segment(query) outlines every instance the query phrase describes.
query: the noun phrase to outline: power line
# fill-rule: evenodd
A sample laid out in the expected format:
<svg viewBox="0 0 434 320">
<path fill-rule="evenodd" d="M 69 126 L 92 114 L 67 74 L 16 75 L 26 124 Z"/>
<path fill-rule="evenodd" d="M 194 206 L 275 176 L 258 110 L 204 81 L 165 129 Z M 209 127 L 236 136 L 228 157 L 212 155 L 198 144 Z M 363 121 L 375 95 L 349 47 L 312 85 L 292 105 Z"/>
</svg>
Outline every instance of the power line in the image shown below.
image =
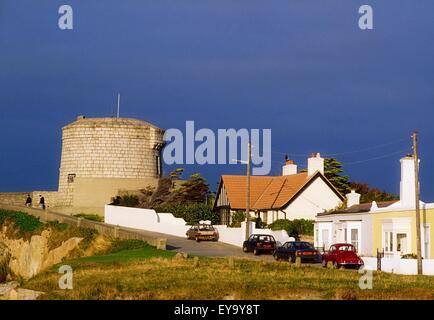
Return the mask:
<svg viewBox="0 0 434 320">
<path fill-rule="evenodd" d="M 363 163 L 371 161 L 383 159 L 394 155 L 401 154 L 408 151 L 408 149 L 405 149 L 398 151 L 380 156 L 366 159 L 352 162 L 348 162 L 346 163 L 344 162 L 341 164 L 346 166 L 356 164 Z"/>
<path fill-rule="evenodd" d="M 383 147 L 396 144 L 403 141 L 407 141 L 407 138 L 399 138 L 401 139 L 397 139 L 384 143 L 365 148 L 355 150 L 339 152 L 335 153 L 328 153 L 323 155 L 327 157 L 330 156 L 335 156 L 351 154 L 369 151 L 377 149 Z M 278 151 L 272 151 L 272 153 L 283 155 L 287 155 L 293 157 L 306 157 L 307 154 L 302 154 L 287 152 L 286 153 Z"/>
<path fill-rule="evenodd" d="M 358 153 L 373 150 L 383 147 L 395 144 L 399 142 L 405 141 L 408 139 L 406 138 L 401 138 L 390 142 L 374 146 L 357 150 L 349 151 L 344 152 L 336 153 L 325 154 L 325 156 L 333 156 L 349 154 Z"/>
</svg>

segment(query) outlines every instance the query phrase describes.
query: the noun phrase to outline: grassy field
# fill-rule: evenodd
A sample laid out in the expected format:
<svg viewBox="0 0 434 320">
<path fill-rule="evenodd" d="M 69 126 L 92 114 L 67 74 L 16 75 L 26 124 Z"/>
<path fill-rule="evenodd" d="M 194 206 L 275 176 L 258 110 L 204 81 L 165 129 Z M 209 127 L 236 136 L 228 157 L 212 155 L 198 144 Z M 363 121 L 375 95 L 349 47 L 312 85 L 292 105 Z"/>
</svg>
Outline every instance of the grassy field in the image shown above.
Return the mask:
<svg viewBox="0 0 434 320">
<path fill-rule="evenodd" d="M 141 249 L 125 250 L 103 256 L 83 258 L 64 263 L 71 265 L 74 271 L 74 290 L 58 290 L 58 280 L 60 276 L 55 267 L 25 283 L 25 288 L 46 292 L 42 299 L 434 299 L 434 277 L 422 276 L 405 276 L 382 273 L 374 273 L 373 290 L 361 290 L 358 285 L 360 276 L 356 270 L 338 270 L 304 266 L 298 268 L 285 262 L 268 262 L 238 259 L 232 260 L 219 258 L 181 259 L 173 257 L 174 253 L 157 250 L 151 247 L 139 248 Z"/>
</svg>

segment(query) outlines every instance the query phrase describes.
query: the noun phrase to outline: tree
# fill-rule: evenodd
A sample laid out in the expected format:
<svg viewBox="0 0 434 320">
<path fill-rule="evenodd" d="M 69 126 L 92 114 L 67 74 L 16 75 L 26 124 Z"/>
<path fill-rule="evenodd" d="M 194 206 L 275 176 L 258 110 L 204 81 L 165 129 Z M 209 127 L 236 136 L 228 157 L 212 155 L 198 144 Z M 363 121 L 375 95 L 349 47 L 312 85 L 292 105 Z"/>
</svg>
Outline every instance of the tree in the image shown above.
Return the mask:
<svg viewBox="0 0 434 320">
<path fill-rule="evenodd" d="M 206 203 L 209 195 L 210 195 L 209 185 L 207 184 L 205 179 L 198 173 L 197 173 L 190 176 L 190 179 L 184 182 L 180 185 L 179 189 L 175 190 L 173 202 L 176 203 L 186 204 L 197 203 Z"/>
<path fill-rule="evenodd" d="M 361 194 L 360 202 L 362 203 L 366 203 L 374 201 L 380 202 L 383 201 L 387 201 L 398 200 L 400 196 L 393 194 L 389 193 L 383 190 L 381 190 L 377 188 L 371 188 L 367 183 L 357 182 L 351 182 L 350 185 L 351 189 L 352 189 L 356 190 L 354 191 Z"/>
<path fill-rule="evenodd" d="M 342 195 L 349 193 L 351 188 L 350 189 L 349 177 L 341 174 L 343 173 L 342 164 L 334 158 L 324 158 L 324 175 L 334 186 Z"/>
</svg>

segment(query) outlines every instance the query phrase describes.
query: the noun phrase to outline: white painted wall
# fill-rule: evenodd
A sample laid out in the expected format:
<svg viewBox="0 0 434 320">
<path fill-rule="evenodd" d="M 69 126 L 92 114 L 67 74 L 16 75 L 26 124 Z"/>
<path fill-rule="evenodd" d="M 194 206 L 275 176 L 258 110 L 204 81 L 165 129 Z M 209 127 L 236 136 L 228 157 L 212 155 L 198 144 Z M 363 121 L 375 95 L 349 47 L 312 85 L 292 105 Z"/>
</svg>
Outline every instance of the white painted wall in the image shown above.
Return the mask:
<svg viewBox="0 0 434 320">
<path fill-rule="evenodd" d="M 104 222 L 109 224 L 144 230 L 169 234 L 177 236 L 184 237 L 189 227 L 183 219 L 176 218 L 170 213 L 157 213 L 153 210 L 147 209 L 134 208 L 115 206 L 105 205 L 105 213 Z"/>
<path fill-rule="evenodd" d="M 382 267 L 382 271 L 400 274 L 409 275 L 417 275 L 417 260 L 415 259 L 386 258 L 383 258 L 381 263 Z M 423 260 L 423 275 L 434 275 L 434 259 L 428 260 Z M 362 260 L 364 261 L 366 269 L 375 270 L 377 269 L 377 259 L 374 257 L 363 257 Z"/>
<path fill-rule="evenodd" d="M 318 216 L 316 221 L 314 230 L 315 246 L 322 247 L 327 240 L 329 241 L 329 245 L 336 243 L 340 243 L 345 242 L 345 228 L 347 233 L 346 242 L 351 244 L 351 229 L 358 229 L 358 241 L 359 245 L 358 250 L 359 255 L 368 256 L 372 254 L 371 248 L 372 246 L 372 226 L 371 217 L 366 214 L 353 214 L 349 215 L 343 214 L 339 215 L 335 214 L 328 216 Z M 322 230 L 328 230 L 329 235 L 328 239 L 323 239 L 324 231 Z"/>
<path fill-rule="evenodd" d="M 310 186 L 287 207 L 283 210 L 286 214 L 287 219 L 291 220 L 305 218 L 303 219 L 315 220 L 315 218 L 318 213 L 337 208 L 341 203 L 340 199 L 321 178 L 317 178 L 312 182 Z M 279 219 L 284 219 L 284 213 L 279 211 Z"/>
<path fill-rule="evenodd" d="M 186 233 L 190 226 L 181 218 L 176 218 L 170 213 L 156 213 L 154 210 L 105 205 L 105 213 L 104 222 L 109 224 L 138 229 L 162 233 L 182 237 L 186 237 Z M 230 228 L 225 225 L 214 225 L 219 233 L 219 241 L 241 247 L 245 239 L 245 222 L 243 222 L 240 228 Z M 273 231 L 269 229 L 256 229 L 255 224 L 251 221 L 250 233 L 268 234 L 274 236 L 275 240 L 283 243 L 287 241 L 294 241 L 294 238 L 289 237 L 285 230 L 277 231 Z"/>
</svg>

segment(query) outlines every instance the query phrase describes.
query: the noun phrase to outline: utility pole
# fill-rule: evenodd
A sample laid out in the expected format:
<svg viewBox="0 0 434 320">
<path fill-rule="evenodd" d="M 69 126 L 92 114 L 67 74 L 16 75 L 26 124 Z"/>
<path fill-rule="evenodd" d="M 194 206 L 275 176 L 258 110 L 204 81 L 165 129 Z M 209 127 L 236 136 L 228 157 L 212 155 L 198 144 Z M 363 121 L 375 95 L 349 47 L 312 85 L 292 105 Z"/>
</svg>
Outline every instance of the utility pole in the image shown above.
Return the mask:
<svg viewBox="0 0 434 320">
<path fill-rule="evenodd" d="M 245 235 L 246 240 L 249 238 L 250 234 L 250 185 L 251 157 L 251 145 L 249 141 L 248 146 L 247 169 L 247 174 L 246 179 L 247 177 L 246 190 L 246 237 Z"/>
<path fill-rule="evenodd" d="M 417 132 L 416 131 L 412 133 L 413 145 L 413 153 L 414 163 L 415 185 L 415 198 L 416 204 L 415 202 L 416 216 L 416 238 L 417 260 L 417 272 L 419 276 L 423 274 L 422 264 L 421 243 L 421 236 L 420 201 L 420 195 L 419 172 L 418 146 Z"/>
</svg>

